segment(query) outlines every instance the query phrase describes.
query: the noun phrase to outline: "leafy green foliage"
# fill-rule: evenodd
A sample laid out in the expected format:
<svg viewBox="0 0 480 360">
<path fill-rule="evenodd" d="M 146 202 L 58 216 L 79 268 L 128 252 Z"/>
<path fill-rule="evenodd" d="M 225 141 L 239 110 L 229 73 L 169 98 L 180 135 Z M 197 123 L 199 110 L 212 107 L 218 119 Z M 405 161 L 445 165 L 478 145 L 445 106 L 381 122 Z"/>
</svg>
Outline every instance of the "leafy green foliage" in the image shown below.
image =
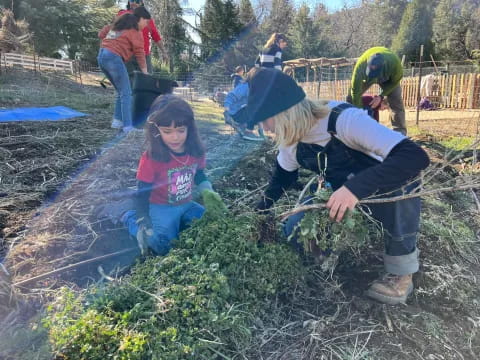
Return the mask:
<svg viewBox="0 0 480 360">
<path fill-rule="evenodd" d="M 406 61 L 419 61 L 419 53 L 420 45 L 424 45 L 424 59 L 428 59 L 433 50 L 433 44 L 431 40 L 432 34 L 432 22 L 433 0 L 414 0 L 408 4 L 404 13 L 402 19 L 398 33 L 393 40 L 392 45 L 392 50 L 400 56 L 406 55 Z"/>
<path fill-rule="evenodd" d="M 474 55 L 473 51 L 479 44 L 478 39 L 480 35 L 480 22 L 479 20 L 480 10 L 478 6 L 478 1 L 470 0 L 465 1 L 453 0 L 441 0 L 436 7 L 433 22 L 433 40 L 435 44 L 435 50 L 441 57 L 450 60 L 463 60 L 467 58 L 471 59 Z"/>
<path fill-rule="evenodd" d="M 315 55 L 319 53 L 319 48 L 325 44 L 317 40 L 318 31 L 317 27 L 317 23 L 315 23 L 310 15 L 310 8 L 304 3 L 298 10 L 296 15 L 293 20 L 292 27 L 289 33 L 289 38 L 292 44 L 293 51 L 295 57 L 310 58 L 314 57 Z"/>
<path fill-rule="evenodd" d="M 277 32 L 287 34 L 292 24 L 293 18 L 295 14 L 295 11 L 292 0 L 272 0 L 270 10 L 263 23 L 261 27 L 263 32 L 268 39 L 272 33 Z"/>
<path fill-rule="evenodd" d="M 200 34 L 202 42 L 202 59 L 207 60 L 213 56 L 222 49 L 227 47 L 231 41 L 235 39 L 242 27 L 238 16 L 239 12 L 238 6 L 231 0 L 206 0 L 204 8 L 204 12 L 201 18 Z M 231 67 L 236 64 L 225 64 Z"/>
<path fill-rule="evenodd" d="M 227 215 L 227 209 L 221 198 L 219 194 L 213 191 L 208 190 L 204 190 L 202 193 L 203 202 L 206 208 L 206 213 L 203 215 L 208 219 L 214 220 L 219 219 Z"/>
<path fill-rule="evenodd" d="M 118 7 L 104 7 L 95 0 L 50 0 L 46 2 L 30 0 L 21 0 L 19 4 L 19 9 L 15 16 L 26 19 L 30 26 L 30 30 L 34 33 L 35 50 L 42 55 L 51 56 L 63 48 L 70 59 L 74 59 L 78 55 L 82 54 L 84 59 L 95 62 L 95 56 L 98 51 L 98 40 L 97 33 L 100 28 L 112 22 L 117 11 Z"/>
<path fill-rule="evenodd" d="M 266 315 L 272 299 L 283 293 L 287 293 L 300 282 L 303 272 L 298 256 L 285 246 L 277 245 L 259 245 L 254 218 L 247 216 L 231 217 L 214 196 L 208 196 L 205 202 L 208 214 L 217 214 L 221 207 L 221 216 L 206 216 L 182 234 L 174 249 L 168 256 L 151 258 L 135 266 L 128 277 L 101 288 L 94 288 L 85 296 L 76 299 L 72 292 L 64 292 L 50 309 L 45 324 L 49 329 L 52 346 L 57 355 L 66 359 L 105 359 L 111 357 L 122 359 L 143 359 L 148 358 L 175 359 L 212 359 L 231 356 L 248 347 L 252 340 L 252 327 L 256 318 Z"/>
<path fill-rule="evenodd" d="M 309 243 L 313 242 L 323 251 L 330 250 L 334 252 L 339 252 L 352 249 L 356 252 L 372 242 L 372 239 L 379 239 L 382 234 L 380 226 L 359 210 L 349 211 L 340 223 L 334 222 L 330 220 L 328 210 L 324 208 L 319 210 L 307 211 L 298 226 L 298 237 L 297 241 L 304 244 L 305 249 L 309 249 Z M 316 193 L 313 199 L 322 202 L 326 202 L 333 191 L 325 189 L 320 189 Z M 290 239 L 297 233 L 295 232 L 290 237 Z"/>
<path fill-rule="evenodd" d="M 186 50 L 188 46 L 187 32 L 182 17 L 182 9 L 177 0 L 156 0 L 148 3 L 148 7 L 155 20 L 155 23 L 162 37 L 162 42 L 167 54 L 168 58 L 169 71 L 173 73 L 174 69 L 182 66 L 181 56 L 182 52 Z M 154 50 L 153 42 L 152 44 L 152 50 Z"/>
</svg>

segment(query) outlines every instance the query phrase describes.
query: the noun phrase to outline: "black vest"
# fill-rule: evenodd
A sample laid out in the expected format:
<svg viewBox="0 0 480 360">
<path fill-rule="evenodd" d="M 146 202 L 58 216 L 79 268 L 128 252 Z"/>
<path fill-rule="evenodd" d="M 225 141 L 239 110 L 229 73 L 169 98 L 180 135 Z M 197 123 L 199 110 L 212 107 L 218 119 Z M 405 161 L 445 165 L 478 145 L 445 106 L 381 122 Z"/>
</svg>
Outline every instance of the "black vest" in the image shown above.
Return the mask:
<svg viewBox="0 0 480 360">
<path fill-rule="evenodd" d="M 331 139 L 324 147 L 316 144 L 310 144 L 299 142 L 297 146 L 296 158 L 298 163 L 303 167 L 319 174 L 324 173 L 325 180 L 331 184 L 333 190 L 340 188 L 345 182 L 356 174 L 367 168 L 374 166 L 381 162 L 359 151 L 350 148 L 344 144 L 335 136 L 336 132 L 336 124 L 338 117 L 342 111 L 353 106 L 352 104 L 342 103 L 331 110 L 328 121 L 328 126 L 327 130 L 331 135 Z"/>
</svg>

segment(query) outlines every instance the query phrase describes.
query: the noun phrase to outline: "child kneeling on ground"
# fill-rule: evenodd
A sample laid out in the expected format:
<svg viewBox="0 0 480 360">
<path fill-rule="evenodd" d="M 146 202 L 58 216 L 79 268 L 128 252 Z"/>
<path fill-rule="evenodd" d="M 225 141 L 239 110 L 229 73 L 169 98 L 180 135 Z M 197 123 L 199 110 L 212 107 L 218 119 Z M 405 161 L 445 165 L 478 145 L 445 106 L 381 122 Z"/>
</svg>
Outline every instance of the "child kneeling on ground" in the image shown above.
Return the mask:
<svg viewBox="0 0 480 360">
<path fill-rule="evenodd" d="M 365 111 L 348 104 L 335 101 L 310 100 L 292 78 L 275 69 L 261 69 L 251 78 L 248 105 L 252 124 L 263 122 L 266 130 L 274 132 L 279 151 L 276 166 L 269 185 L 257 206 L 258 211 L 269 209 L 296 180 L 301 167 L 322 175 L 334 191 L 326 204 L 331 219 L 340 222 L 347 210 L 353 210 L 360 200 L 373 195 L 378 198 L 393 197 L 417 191 L 419 173 L 429 165 L 429 157 L 421 147 L 399 132 L 391 130 L 373 120 Z M 421 205 L 419 196 L 400 200 L 370 204 L 371 216 L 382 224 L 385 244 L 384 261 L 385 275 L 372 283 L 366 295 L 386 304 L 404 303 L 413 290 L 412 274 L 419 270 L 417 242 Z M 285 232 L 289 236 L 300 219 L 296 217 L 287 221 Z"/>
<path fill-rule="evenodd" d="M 224 103 L 225 110 L 224 114 L 225 118 L 225 122 L 229 124 L 236 129 L 245 140 L 260 141 L 264 140 L 263 128 L 260 124 L 258 131 L 259 135 L 254 134 L 253 130 L 254 126 L 249 123 L 249 115 L 246 107 L 248 98 L 249 90 L 248 79 L 247 81 L 239 83 L 234 89 L 227 94 Z M 247 78 L 251 76 L 255 72 L 251 70 L 248 74 Z"/>
<path fill-rule="evenodd" d="M 159 96 L 152 105 L 146 124 L 146 140 L 147 148 L 141 157 L 137 172 L 138 186 L 135 203 L 135 210 L 130 210 L 124 213 L 121 220 L 126 226 L 130 234 L 137 237 L 142 253 L 148 246 L 155 254 L 164 255 L 170 250 L 172 240 L 178 237 L 180 232 L 191 224 L 193 220 L 202 217 L 205 210 L 203 206 L 192 200 L 193 184 L 197 185 L 199 192 L 212 191 L 212 186 L 205 175 L 204 170 L 206 164 L 204 147 L 199 137 L 192 110 L 188 103 L 176 96 L 169 94 Z"/>
</svg>

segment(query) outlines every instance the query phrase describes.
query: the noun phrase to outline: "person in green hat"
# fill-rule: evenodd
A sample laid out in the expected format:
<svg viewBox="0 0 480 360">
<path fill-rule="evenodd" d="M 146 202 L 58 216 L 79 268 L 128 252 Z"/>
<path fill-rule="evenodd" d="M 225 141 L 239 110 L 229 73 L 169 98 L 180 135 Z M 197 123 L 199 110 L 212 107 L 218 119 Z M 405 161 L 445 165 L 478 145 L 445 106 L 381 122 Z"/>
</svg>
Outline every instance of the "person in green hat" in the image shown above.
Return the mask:
<svg viewBox="0 0 480 360">
<path fill-rule="evenodd" d="M 384 47 L 373 47 L 364 52 L 358 59 L 355 65 L 353 72 L 350 91 L 347 97 L 347 101 L 358 107 L 362 107 L 362 96 L 373 84 L 377 84 L 381 87 L 381 92 L 373 98 L 372 102 L 369 105 L 373 110 L 380 107 L 384 98 L 386 98 L 391 109 L 390 118 L 393 129 L 407 136 L 405 114 L 405 110 L 402 97 L 400 82 L 403 76 L 403 68 L 400 60 L 397 55 L 390 50 Z"/>
</svg>

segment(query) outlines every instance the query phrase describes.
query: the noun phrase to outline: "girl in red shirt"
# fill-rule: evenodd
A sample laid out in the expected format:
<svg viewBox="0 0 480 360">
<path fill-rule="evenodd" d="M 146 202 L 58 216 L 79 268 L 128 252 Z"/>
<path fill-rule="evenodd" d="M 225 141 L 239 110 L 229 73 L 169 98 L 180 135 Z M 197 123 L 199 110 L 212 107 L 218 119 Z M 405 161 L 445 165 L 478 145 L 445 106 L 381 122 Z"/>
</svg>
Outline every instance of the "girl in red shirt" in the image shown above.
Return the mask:
<svg viewBox="0 0 480 360">
<path fill-rule="evenodd" d="M 212 191 L 212 186 L 205 175 L 204 170 L 206 164 L 204 147 L 199 137 L 192 109 L 183 99 L 171 94 L 158 96 L 152 106 L 145 126 L 147 149 L 141 157 L 137 172 L 138 187 L 136 199 L 136 210 L 128 211 L 123 215 L 122 220 L 129 229 L 130 234 L 136 236 L 142 249 L 147 246 L 157 254 L 164 255 L 169 251 L 173 239 L 178 237 L 179 232 L 189 225 L 193 220 L 201 217 L 204 212 L 204 207 L 192 200 L 192 191 L 195 184 L 199 191 Z"/>
</svg>

